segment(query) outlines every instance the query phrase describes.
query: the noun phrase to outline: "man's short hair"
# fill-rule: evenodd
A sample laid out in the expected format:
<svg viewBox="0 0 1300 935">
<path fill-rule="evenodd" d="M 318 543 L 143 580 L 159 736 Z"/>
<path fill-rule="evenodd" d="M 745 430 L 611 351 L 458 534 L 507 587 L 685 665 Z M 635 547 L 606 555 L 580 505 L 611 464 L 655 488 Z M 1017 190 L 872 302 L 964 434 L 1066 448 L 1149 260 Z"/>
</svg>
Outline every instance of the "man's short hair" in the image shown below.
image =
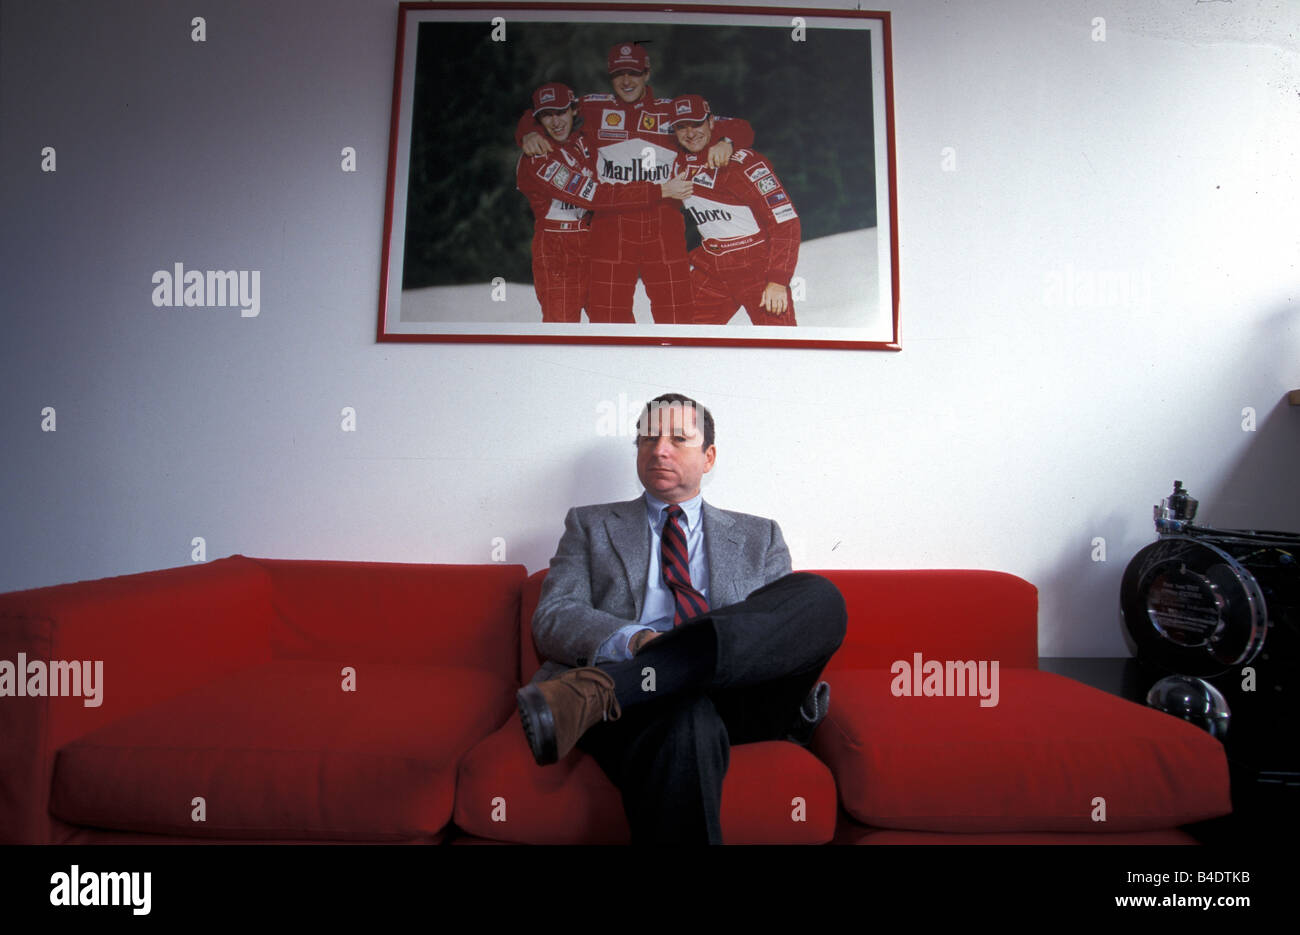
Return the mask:
<svg viewBox="0 0 1300 935">
<path fill-rule="evenodd" d="M 647 402 L 638 421 L 638 430 L 634 443 L 639 444 L 641 437 L 647 433 L 646 428 L 660 426 L 661 413 L 665 410 L 671 411 L 674 407 L 681 410 L 689 408 L 696 412 L 697 427 L 703 432 L 703 451 L 714 445 L 714 423 L 712 415 L 708 409 L 691 398 L 679 393 L 667 393 Z"/>
</svg>

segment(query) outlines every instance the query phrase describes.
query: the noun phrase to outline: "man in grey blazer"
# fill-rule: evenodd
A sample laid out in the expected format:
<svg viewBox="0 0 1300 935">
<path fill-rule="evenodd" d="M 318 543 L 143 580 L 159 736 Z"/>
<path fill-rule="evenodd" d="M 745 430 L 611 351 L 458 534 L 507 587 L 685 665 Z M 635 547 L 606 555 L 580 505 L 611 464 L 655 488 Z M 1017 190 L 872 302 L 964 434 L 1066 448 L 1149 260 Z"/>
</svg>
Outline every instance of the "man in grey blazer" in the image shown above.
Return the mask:
<svg viewBox="0 0 1300 935">
<path fill-rule="evenodd" d="M 816 680 L 842 641 L 847 623 L 843 600 L 835 586 L 821 576 L 791 573 L 790 557 L 776 521 L 717 508 L 703 502 L 699 483 L 716 461 L 713 418 L 706 408 L 681 394 L 666 394 L 648 403 L 637 426 L 637 474 L 646 492 L 636 500 L 570 509 L 531 626 L 537 647 L 547 662 L 518 696 L 521 721 L 537 762 L 553 763 L 578 745 L 594 756 L 621 791 L 634 843 L 677 842 L 722 843 L 718 813 L 731 744 L 795 737 L 825 713 L 828 687 Z"/>
</svg>

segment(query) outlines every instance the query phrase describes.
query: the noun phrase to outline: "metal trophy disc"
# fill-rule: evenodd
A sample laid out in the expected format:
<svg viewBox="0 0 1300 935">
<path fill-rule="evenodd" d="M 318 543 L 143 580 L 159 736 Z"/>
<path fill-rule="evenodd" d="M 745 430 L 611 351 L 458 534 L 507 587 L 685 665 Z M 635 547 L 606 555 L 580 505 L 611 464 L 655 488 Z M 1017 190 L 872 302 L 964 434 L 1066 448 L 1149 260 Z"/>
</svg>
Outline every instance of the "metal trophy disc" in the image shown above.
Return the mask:
<svg viewBox="0 0 1300 935">
<path fill-rule="evenodd" d="M 1262 646 L 1267 632 L 1267 610 L 1263 594 L 1254 577 L 1230 554 L 1213 544 L 1186 536 L 1168 536 L 1141 549 L 1127 567 L 1121 583 L 1121 611 L 1124 622 L 1138 649 L 1138 655 L 1174 672 L 1210 677 L 1252 661 Z"/>
</svg>

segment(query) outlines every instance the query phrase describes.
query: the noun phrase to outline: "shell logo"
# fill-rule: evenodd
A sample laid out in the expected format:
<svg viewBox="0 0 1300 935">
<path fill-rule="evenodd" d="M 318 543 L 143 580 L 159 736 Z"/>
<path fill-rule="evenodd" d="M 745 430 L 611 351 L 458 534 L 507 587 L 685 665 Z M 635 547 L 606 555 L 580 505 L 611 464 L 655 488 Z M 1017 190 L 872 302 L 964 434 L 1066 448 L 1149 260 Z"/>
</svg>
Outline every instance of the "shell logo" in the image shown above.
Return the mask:
<svg viewBox="0 0 1300 935">
<path fill-rule="evenodd" d="M 618 126 L 621 122 L 621 115 L 616 113 L 607 113 L 605 120 L 607 126 Z"/>
</svg>

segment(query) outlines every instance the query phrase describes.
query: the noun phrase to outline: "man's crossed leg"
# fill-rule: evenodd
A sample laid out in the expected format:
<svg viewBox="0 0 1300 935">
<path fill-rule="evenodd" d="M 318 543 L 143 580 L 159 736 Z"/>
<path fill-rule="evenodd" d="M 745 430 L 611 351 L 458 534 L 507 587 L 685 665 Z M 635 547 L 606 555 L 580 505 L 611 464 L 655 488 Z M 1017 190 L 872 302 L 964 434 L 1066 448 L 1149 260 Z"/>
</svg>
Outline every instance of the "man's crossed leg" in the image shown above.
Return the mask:
<svg viewBox="0 0 1300 935">
<path fill-rule="evenodd" d="M 842 596 L 830 580 L 808 573 L 792 573 L 759 589 L 737 604 L 713 609 L 645 644 L 631 660 L 572 670 L 556 679 L 523 687 L 518 701 L 526 735 L 539 762 L 552 762 L 568 753 L 575 743 L 594 756 L 622 793 L 634 844 L 659 841 L 721 843 L 720 812 L 721 790 L 732 744 L 784 739 L 798 717 L 799 708 L 845 636 L 847 617 Z"/>
</svg>

